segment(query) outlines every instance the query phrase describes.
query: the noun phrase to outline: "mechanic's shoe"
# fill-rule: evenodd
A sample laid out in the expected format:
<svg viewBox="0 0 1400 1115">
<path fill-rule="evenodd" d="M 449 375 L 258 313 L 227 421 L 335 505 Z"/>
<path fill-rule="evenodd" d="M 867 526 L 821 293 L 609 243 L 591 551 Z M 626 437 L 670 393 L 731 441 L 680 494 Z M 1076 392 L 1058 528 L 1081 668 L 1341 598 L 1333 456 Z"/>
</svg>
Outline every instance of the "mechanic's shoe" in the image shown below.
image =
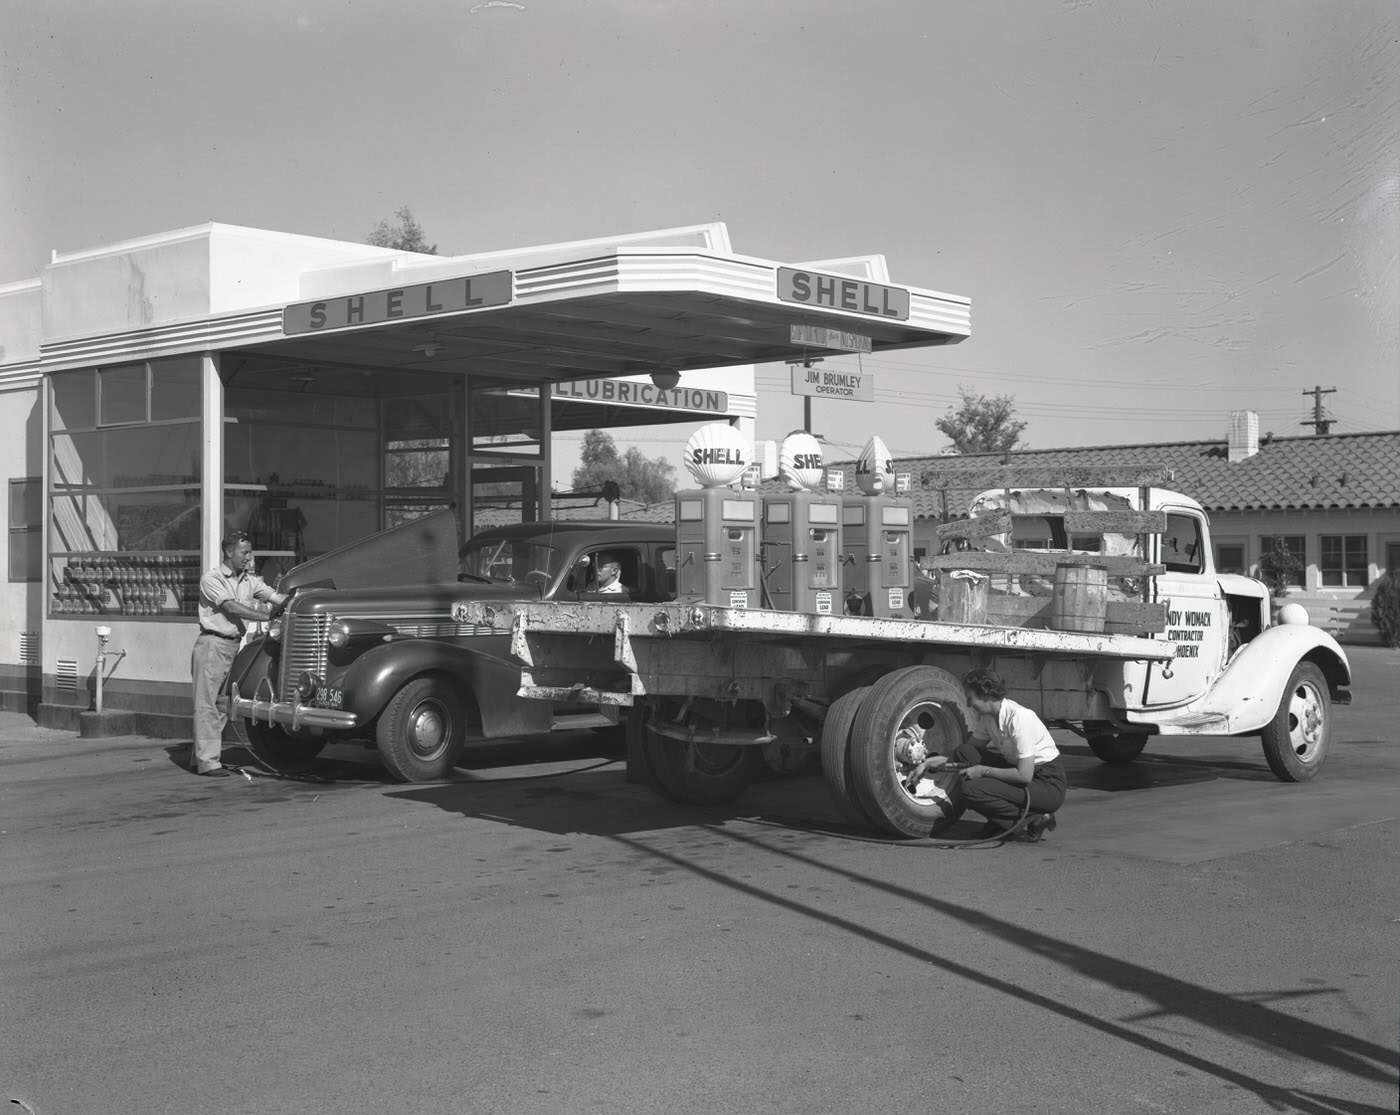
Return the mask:
<svg viewBox="0 0 1400 1115">
<path fill-rule="evenodd" d="M 1027 842 L 1038 842 L 1043 839 L 1044 835 L 1055 828 L 1057 823 L 1054 814 L 1036 813 L 1030 815 L 1021 834 L 1018 834 L 1018 838 Z"/>
<path fill-rule="evenodd" d="M 222 767 L 217 767 L 206 770 L 195 770 L 194 773 L 200 776 L 207 777 L 229 777 L 230 775 L 228 771 Z"/>
</svg>

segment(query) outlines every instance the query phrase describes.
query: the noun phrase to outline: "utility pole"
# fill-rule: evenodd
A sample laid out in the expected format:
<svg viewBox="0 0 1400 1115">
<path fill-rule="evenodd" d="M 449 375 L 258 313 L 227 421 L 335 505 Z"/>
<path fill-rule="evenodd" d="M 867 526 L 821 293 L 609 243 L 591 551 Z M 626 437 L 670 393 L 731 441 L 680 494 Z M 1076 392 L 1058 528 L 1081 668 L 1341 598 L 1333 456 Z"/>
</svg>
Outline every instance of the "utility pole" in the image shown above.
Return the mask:
<svg viewBox="0 0 1400 1115">
<path fill-rule="evenodd" d="M 808 395 L 803 395 L 803 431 L 812 435 L 812 397 Z M 823 358 L 807 356 L 800 363 L 794 362 L 789 363 L 790 368 L 802 367 L 809 370 L 814 364 L 823 362 Z"/>
<path fill-rule="evenodd" d="M 1314 399 L 1314 417 L 1310 420 L 1302 420 L 1299 425 L 1314 427 L 1316 435 L 1328 435 L 1333 419 L 1324 417 L 1322 402 L 1322 395 L 1336 392 L 1336 388 L 1323 389 L 1320 385 L 1316 385 L 1313 389 L 1300 392 L 1305 396 L 1312 395 Z"/>
</svg>

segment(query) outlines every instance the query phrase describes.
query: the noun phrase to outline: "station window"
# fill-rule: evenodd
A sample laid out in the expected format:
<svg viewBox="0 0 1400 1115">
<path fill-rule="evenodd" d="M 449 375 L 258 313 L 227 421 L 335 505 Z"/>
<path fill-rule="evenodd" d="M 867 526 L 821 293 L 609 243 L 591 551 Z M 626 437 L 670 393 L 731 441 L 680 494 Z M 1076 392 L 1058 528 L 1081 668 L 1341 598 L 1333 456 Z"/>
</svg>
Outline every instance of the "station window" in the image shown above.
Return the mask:
<svg viewBox="0 0 1400 1115">
<path fill-rule="evenodd" d="M 1330 587 L 1364 587 L 1368 582 L 1368 540 L 1366 535 L 1323 535 L 1320 539 L 1320 556 L 1319 565 L 1322 585 Z"/>
<path fill-rule="evenodd" d="M 1215 550 L 1215 561 L 1217 573 L 1245 574 L 1247 570 L 1244 544 L 1217 542 Z"/>
<path fill-rule="evenodd" d="M 1293 560 L 1287 563 L 1286 584 L 1291 587 L 1301 587 L 1305 584 L 1307 564 L 1306 535 L 1280 534 L 1259 537 L 1260 555 L 1267 555 L 1277 547 L 1287 552 Z"/>
<path fill-rule="evenodd" d="M 225 356 L 220 367 L 224 380 L 224 484 L 221 530 L 246 530 L 253 544 L 256 571 L 270 583 L 296 564 L 452 504 L 454 380 L 393 369 L 325 366 L 251 353 Z"/>
<path fill-rule="evenodd" d="M 10 582 L 37 582 L 41 580 L 41 554 L 43 511 L 43 495 L 41 477 L 14 479 L 9 482 L 9 533 L 8 544 L 9 562 L 8 577 Z"/>
<path fill-rule="evenodd" d="M 50 563 L 50 611 L 55 616 L 96 614 L 151 618 L 194 615 L 199 577 L 202 461 L 201 392 L 202 359 L 194 355 L 55 373 L 49 377 L 50 423 L 50 480 L 47 495 Z"/>
</svg>

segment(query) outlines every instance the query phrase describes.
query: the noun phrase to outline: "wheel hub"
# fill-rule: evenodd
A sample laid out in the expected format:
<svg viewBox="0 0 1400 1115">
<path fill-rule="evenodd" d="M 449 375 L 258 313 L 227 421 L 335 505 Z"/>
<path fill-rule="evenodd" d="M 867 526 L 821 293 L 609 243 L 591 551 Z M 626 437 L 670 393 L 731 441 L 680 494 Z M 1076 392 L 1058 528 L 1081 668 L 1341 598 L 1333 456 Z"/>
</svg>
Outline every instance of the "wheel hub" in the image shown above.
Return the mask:
<svg viewBox="0 0 1400 1115">
<path fill-rule="evenodd" d="M 1295 753 L 1304 760 L 1309 759 L 1317 747 L 1321 737 L 1323 721 L 1320 701 L 1310 687 L 1304 686 L 1295 693 L 1290 714 L 1290 727 Z"/>
<path fill-rule="evenodd" d="M 408 740 L 415 755 L 425 759 L 431 759 L 441 752 L 447 741 L 447 719 L 442 709 L 434 703 L 425 703 L 414 710 L 409 722 Z"/>
</svg>

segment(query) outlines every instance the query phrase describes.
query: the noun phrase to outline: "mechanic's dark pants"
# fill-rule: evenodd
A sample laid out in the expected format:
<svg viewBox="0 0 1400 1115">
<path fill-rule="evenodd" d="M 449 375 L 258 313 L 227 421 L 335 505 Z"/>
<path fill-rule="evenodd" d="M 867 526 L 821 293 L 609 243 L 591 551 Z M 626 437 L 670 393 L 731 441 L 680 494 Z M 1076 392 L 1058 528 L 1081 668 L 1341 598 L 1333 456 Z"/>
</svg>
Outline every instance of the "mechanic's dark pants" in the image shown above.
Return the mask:
<svg viewBox="0 0 1400 1115">
<path fill-rule="evenodd" d="M 1008 829 L 1017 821 L 1026 805 L 1027 788 L 1030 794 L 1029 813 L 1053 813 L 1061 806 L 1066 796 L 1067 782 L 1061 760 L 1057 759 L 1035 766 L 1032 783 L 1026 787 L 990 777 L 983 777 L 966 780 L 962 786 L 962 800 L 966 806 Z M 1010 766 L 999 753 L 978 747 L 970 741 L 962 744 L 953 753 L 954 761 L 970 765 L 975 764 L 1002 767 Z"/>
</svg>

